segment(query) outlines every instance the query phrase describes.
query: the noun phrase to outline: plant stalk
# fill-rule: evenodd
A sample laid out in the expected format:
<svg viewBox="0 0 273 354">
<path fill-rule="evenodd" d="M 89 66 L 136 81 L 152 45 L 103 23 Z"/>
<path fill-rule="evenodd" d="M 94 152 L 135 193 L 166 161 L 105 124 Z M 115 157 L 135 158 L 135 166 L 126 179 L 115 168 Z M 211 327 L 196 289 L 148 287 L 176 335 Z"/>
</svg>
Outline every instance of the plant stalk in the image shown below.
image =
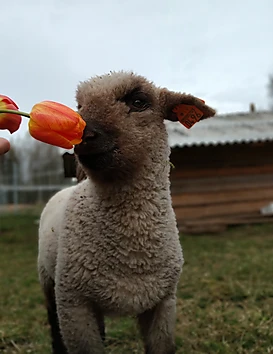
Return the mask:
<svg viewBox="0 0 273 354">
<path fill-rule="evenodd" d="M 16 110 L 2 109 L 0 109 L 0 114 L 3 113 L 5 113 L 14 114 L 22 116 L 29 118 L 30 118 L 30 114 L 28 113 Z"/>
</svg>

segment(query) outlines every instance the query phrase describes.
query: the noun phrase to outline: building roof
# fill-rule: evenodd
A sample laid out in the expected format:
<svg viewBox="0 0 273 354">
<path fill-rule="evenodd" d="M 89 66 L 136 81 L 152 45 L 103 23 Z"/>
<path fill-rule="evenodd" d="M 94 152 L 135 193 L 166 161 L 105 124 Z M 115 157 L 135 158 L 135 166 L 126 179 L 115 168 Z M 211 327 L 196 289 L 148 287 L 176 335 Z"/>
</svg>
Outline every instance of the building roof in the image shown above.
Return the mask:
<svg viewBox="0 0 273 354">
<path fill-rule="evenodd" d="M 169 134 L 169 142 L 172 147 L 178 147 L 198 145 L 210 145 L 242 143 L 265 141 L 273 141 L 273 112 L 255 112 L 253 113 L 237 113 L 224 115 L 220 115 L 198 122 L 190 129 L 185 128 L 182 124 L 170 122 L 166 122 L 167 129 Z"/>
</svg>

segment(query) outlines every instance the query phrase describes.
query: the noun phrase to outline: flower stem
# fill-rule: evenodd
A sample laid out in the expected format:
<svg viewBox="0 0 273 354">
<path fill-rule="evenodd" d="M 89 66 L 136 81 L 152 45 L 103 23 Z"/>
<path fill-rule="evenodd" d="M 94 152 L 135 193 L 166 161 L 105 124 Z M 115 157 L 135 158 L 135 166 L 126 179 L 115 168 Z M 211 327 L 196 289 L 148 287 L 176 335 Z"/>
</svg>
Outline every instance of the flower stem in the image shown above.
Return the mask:
<svg viewBox="0 0 273 354">
<path fill-rule="evenodd" d="M 0 109 L 0 114 L 3 113 L 5 113 L 14 114 L 22 116 L 29 118 L 30 118 L 30 114 L 28 113 L 16 110 L 2 109 Z"/>
</svg>

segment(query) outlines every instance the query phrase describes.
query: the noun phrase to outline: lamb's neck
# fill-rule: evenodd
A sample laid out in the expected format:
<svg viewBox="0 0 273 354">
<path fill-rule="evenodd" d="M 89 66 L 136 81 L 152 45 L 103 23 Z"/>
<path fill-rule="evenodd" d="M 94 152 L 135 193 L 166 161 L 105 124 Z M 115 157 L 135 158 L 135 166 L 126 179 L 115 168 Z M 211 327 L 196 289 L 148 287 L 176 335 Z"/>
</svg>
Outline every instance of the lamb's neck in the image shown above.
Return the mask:
<svg viewBox="0 0 273 354">
<path fill-rule="evenodd" d="M 115 183 L 107 185 L 98 183 L 93 183 L 95 182 L 89 179 L 89 185 L 94 194 L 103 201 L 107 201 L 115 204 L 119 204 L 131 202 L 134 204 L 141 200 L 147 200 L 151 201 L 156 199 L 158 195 L 160 197 L 158 198 L 167 197 L 170 193 L 169 170 L 171 169 L 167 160 L 165 163 L 150 165 L 146 168 L 145 166 L 139 173 L 134 176 L 134 178 L 126 182 Z"/>
<path fill-rule="evenodd" d="M 145 250 L 147 243 L 154 242 L 158 245 L 163 245 L 164 241 L 162 234 L 166 233 L 166 230 L 175 229 L 175 217 L 171 205 L 170 187 L 169 178 L 169 163 L 160 165 L 156 164 L 152 169 L 150 164 L 148 170 L 144 173 L 128 183 L 115 184 L 107 186 L 96 183 L 90 179 L 85 180 L 81 186 L 79 198 L 83 195 L 87 196 L 81 200 L 91 212 L 89 220 L 86 225 L 93 220 L 105 220 L 100 224 L 102 228 L 100 231 L 102 237 L 111 239 L 111 243 L 119 243 L 121 250 L 128 248 Z M 92 212 L 95 206 L 96 213 Z"/>
</svg>

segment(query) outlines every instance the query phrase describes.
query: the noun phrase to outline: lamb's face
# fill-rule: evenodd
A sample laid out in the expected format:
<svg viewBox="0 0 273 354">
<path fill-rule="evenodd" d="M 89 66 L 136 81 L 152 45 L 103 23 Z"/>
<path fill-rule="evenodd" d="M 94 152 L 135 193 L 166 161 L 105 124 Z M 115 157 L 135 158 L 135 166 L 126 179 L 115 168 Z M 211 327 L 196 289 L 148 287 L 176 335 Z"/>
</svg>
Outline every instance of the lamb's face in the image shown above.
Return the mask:
<svg viewBox="0 0 273 354">
<path fill-rule="evenodd" d="M 83 142 L 74 149 L 79 161 L 88 173 L 98 173 L 104 177 L 119 178 L 131 176 L 138 170 L 152 161 L 165 163 L 169 152 L 167 141 L 167 136 L 164 119 L 173 119 L 172 108 L 181 101 L 181 94 L 173 93 L 165 89 L 159 89 L 142 77 L 129 73 L 121 72 L 94 78 L 79 85 L 77 93 L 78 111 L 86 122 L 86 126 L 83 137 Z"/>
<path fill-rule="evenodd" d="M 159 100 L 159 90 L 143 78 L 125 73 L 108 75 L 85 82 L 80 85 L 77 93 L 78 109 L 86 123 L 82 144 L 75 147 L 75 152 L 84 168 L 91 171 L 102 171 L 107 174 L 126 175 L 131 174 L 153 155 L 162 154 L 162 150 L 167 148 L 167 137 L 165 127 L 163 123 L 163 111 L 160 107 Z"/>
</svg>

